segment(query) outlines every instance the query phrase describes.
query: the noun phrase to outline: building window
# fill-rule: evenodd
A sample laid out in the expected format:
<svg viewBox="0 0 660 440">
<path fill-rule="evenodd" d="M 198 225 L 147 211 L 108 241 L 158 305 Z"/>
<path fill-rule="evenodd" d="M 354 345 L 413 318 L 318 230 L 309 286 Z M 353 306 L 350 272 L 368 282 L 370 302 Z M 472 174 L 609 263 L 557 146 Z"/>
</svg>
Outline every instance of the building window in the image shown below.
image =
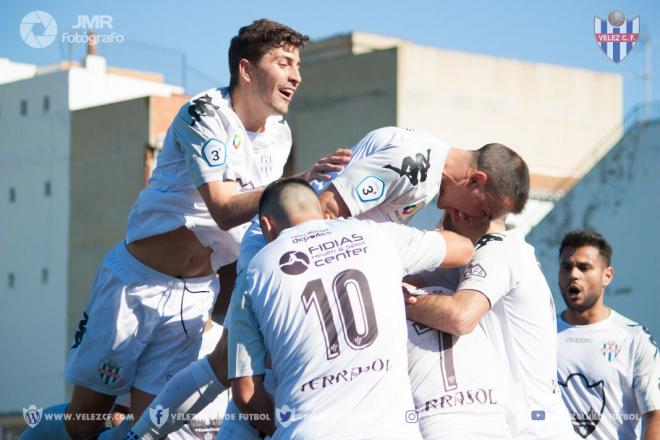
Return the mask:
<svg viewBox="0 0 660 440">
<path fill-rule="evenodd" d="M 42 268 L 41 275 L 41 280 L 43 284 L 47 284 L 49 279 L 49 272 L 47 268 Z"/>
<path fill-rule="evenodd" d="M 51 189 L 51 183 L 50 181 L 46 181 L 44 184 L 44 194 L 46 197 L 50 197 L 52 192 Z"/>
<path fill-rule="evenodd" d="M 21 116 L 23 116 L 27 115 L 27 100 L 21 100 L 20 105 L 20 112 Z"/>
<path fill-rule="evenodd" d="M 16 191 L 14 187 L 10 187 L 9 190 L 9 201 L 10 203 L 14 203 L 16 200 Z"/>
<path fill-rule="evenodd" d="M 9 288 L 13 288 L 15 285 L 15 277 L 14 273 L 9 273 L 8 276 L 8 284 Z"/>
<path fill-rule="evenodd" d="M 45 113 L 49 111 L 50 107 L 50 100 L 49 96 L 45 95 L 43 99 L 43 112 Z"/>
</svg>

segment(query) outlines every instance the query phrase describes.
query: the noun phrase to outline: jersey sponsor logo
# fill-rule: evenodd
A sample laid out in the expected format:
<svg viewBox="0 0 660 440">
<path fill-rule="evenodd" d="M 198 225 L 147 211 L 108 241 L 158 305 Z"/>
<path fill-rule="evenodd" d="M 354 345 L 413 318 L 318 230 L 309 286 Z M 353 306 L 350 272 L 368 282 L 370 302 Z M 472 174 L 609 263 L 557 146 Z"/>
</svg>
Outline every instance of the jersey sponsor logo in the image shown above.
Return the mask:
<svg viewBox="0 0 660 440">
<path fill-rule="evenodd" d="M 338 384 L 351 382 L 352 381 L 363 376 L 368 373 L 378 373 L 383 372 L 387 373 L 392 368 L 390 359 L 382 359 L 378 358 L 373 361 L 365 365 L 351 367 L 351 368 L 340 371 L 335 374 L 331 374 L 315 378 L 303 384 L 300 390 L 301 392 L 314 391 Z"/>
<path fill-rule="evenodd" d="M 417 408 L 417 412 L 442 410 L 471 405 L 497 405 L 493 389 L 477 388 L 445 394 L 436 398 L 428 400 L 422 405 Z"/>
<path fill-rule="evenodd" d="M 328 229 L 323 229 L 321 230 L 311 231 L 307 233 L 294 236 L 291 240 L 292 243 L 301 243 L 306 242 L 310 240 L 331 234 Z"/>
<path fill-rule="evenodd" d="M 411 156 L 407 156 L 403 159 L 400 169 L 390 164 L 384 166 L 384 168 L 394 171 L 402 177 L 404 176 L 408 178 L 412 186 L 416 186 L 419 182 L 425 182 L 430 168 L 430 153 L 431 149 L 427 149 L 426 156 L 421 153 L 416 153 L 414 160 Z"/>
<path fill-rule="evenodd" d="M 475 249 L 478 249 L 486 245 L 490 242 L 495 241 L 503 241 L 503 237 L 501 235 L 497 234 L 487 234 L 483 236 L 476 242 Z"/>
<path fill-rule="evenodd" d="M 468 266 L 464 276 L 465 279 L 470 278 L 486 278 L 487 274 L 486 270 L 478 263 L 473 263 Z"/>
<path fill-rule="evenodd" d="M 575 432 L 583 438 L 585 438 L 594 432 L 601 419 L 605 406 L 604 381 L 602 380 L 590 384 L 587 378 L 580 373 L 571 373 L 564 382 L 560 380 L 558 382 L 562 389 L 565 402 L 571 415 L 572 423 Z"/>
<path fill-rule="evenodd" d="M 210 167 L 215 167 L 224 165 L 226 161 L 227 152 L 226 145 L 218 139 L 212 138 L 205 142 L 202 148 L 202 154 L 205 160 Z"/>
<path fill-rule="evenodd" d="M 281 270 L 285 273 L 289 275 L 299 275 L 305 272 L 308 268 L 310 262 L 309 258 L 305 253 L 297 251 L 289 251 L 282 255 L 279 261 L 279 265 Z"/>
<path fill-rule="evenodd" d="M 74 343 L 71 347 L 71 349 L 77 348 L 81 343 L 86 332 L 86 327 L 89 318 L 86 312 L 84 312 L 83 317 L 79 322 L 78 329 L 75 334 L 74 339 Z"/>
<path fill-rule="evenodd" d="M 610 362 L 617 358 L 621 350 L 620 345 L 615 342 L 617 341 L 607 341 L 602 344 L 601 352 L 607 361 Z"/>
<path fill-rule="evenodd" d="M 372 202 L 377 200 L 381 198 L 385 191 L 385 182 L 381 179 L 375 176 L 368 176 L 360 181 L 356 187 L 355 191 L 360 201 L 365 202 Z"/>
<path fill-rule="evenodd" d="M 567 336 L 564 340 L 569 343 L 578 343 L 580 344 L 585 343 L 592 343 L 593 339 L 592 338 L 582 337 L 571 337 Z"/>
<path fill-rule="evenodd" d="M 364 239 L 361 235 L 354 233 L 349 236 L 346 235 L 339 238 L 326 241 L 319 244 L 314 244 L 308 247 L 307 250 L 315 266 L 319 267 L 334 263 L 357 256 L 366 254 L 368 248 Z"/>
<path fill-rule="evenodd" d="M 215 116 L 217 112 L 214 112 L 220 108 L 212 103 L 212 98 L 208 95 L 204 95 L 192 101 L 187 110 L 188 114 L 193 118 L 190 124 L 193 127 L 196 122 L 200 122 L 202 117 L 207 116 Z"/>
<path fill-rule="evenodd" d="M 100 364 L 98 370 L 99 376 L 102 382 L 107 385 L 112 385 L 117 383 L 121 376 L 121 368 L 117 362 L 111 359 L 104 359 Z"/>
</svg>

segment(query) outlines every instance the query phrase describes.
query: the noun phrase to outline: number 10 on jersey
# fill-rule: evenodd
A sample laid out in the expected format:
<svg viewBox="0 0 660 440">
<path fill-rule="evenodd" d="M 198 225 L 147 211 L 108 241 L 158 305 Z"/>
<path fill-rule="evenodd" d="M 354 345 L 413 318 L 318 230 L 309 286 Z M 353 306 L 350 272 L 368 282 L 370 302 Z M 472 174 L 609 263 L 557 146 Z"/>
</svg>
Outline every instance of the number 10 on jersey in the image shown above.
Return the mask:
<svg viewBox="0 0 660 440">
<path fill-rule="evenodd" d="M 367 278 L 362 271 L 349 269 L 341 272 L 335 276 L 332 285 L 333 296 L 340 316 L 345 341 L 351 349 L 358 350 L 368 347 L 373 343 L 378 335 L 378 330 L 372 297 Z M 332 359 L 340 355 L 338 332 L 329 299 L 322 280 L 317 278 L 307 283 L 301 296 L 305 312 L 309 314 L 312 307 L 319 321 L 326 345 L 326 356 L 328 360 Z"/>
</svg>

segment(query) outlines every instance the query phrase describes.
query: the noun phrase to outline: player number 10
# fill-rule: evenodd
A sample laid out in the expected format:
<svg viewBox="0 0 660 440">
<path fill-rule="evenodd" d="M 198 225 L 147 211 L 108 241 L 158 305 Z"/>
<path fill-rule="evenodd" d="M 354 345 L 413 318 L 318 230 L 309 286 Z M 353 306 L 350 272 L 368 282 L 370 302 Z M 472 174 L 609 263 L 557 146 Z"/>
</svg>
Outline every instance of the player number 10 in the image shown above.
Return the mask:
<svg viewBox="0 0 660 440">
<path fill-rule="evenodd" d="M 352 349 L 359 350 L 367 347 L 374 342 L 378 334 L 376 319 L 372 297 L 367 278 L 361 271 L 354 269 L 349 269 L 341 272 L 334 278 L 333 283 L 334 298 L 338 308 L 346 342 Z M 328 360 L 338 357 L 340 353 L 337 328 L 333 317 L 329 299 L 321 279 L 316 279 L 308 282 L 301 296 L 305 312 L 308 313 L 313 306 L 320 323 L 326 345 L 326 355 Z M 356 312 L 360 315 L 363 326 L 362 330 L 358 329 L 356 318 Z M 353 292 L 354 301 L 359 304 L 358 310 L 354 310 L 351 301 L 351 292 Z"/>
</svg>

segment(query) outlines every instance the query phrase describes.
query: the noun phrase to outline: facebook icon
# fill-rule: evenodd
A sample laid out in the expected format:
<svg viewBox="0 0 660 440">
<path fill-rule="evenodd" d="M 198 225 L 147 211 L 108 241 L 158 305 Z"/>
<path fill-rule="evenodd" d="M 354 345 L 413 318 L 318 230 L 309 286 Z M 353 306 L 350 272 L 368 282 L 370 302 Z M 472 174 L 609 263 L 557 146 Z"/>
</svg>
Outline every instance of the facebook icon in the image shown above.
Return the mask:
<svg viewBox="0 0 660 440">
<path fill-rule="evenodd" d="M 531 419 L 534 420 L 545 420 L 545 411 L 543 410 L 532 410 L 531 415 Z"/>
<path fill-rule="evenodd" d="M 163 426 L 167 421 L 169 414 L 169 408 L 164 408 L 160 405 L 158 405 L 154 408 L 149 408 L 150 417 L 153 424 L 159 428 Z"/>
</svg>

